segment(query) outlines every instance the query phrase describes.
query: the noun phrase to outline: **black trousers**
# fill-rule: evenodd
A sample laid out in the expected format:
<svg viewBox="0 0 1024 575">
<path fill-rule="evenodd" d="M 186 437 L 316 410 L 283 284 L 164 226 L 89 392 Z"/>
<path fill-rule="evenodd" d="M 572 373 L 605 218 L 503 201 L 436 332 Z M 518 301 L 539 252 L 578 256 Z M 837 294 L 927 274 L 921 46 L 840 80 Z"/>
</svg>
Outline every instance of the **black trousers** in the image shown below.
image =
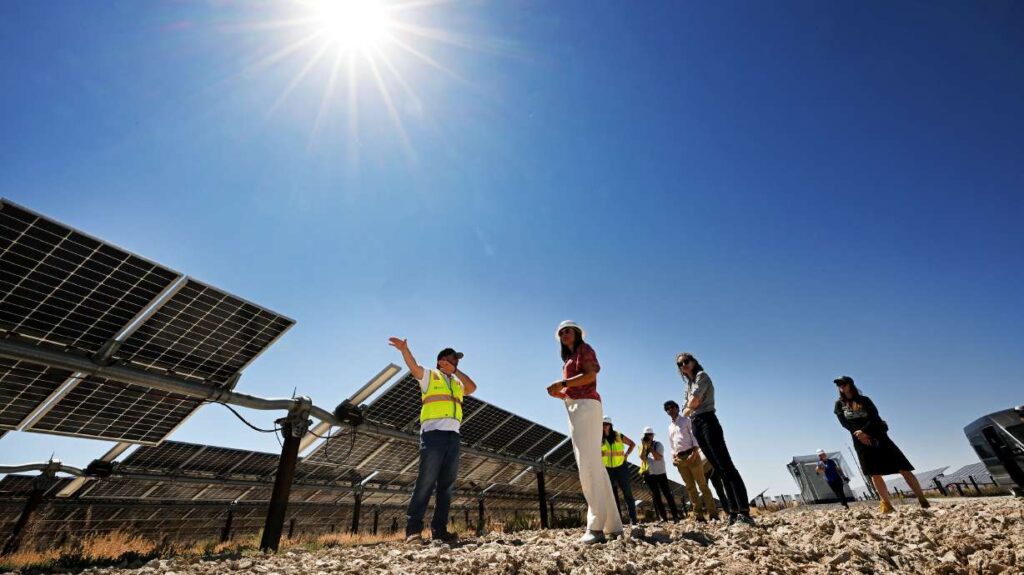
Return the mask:
<svg viewBox="0 0 1024 575">
<path fill-rule="evenodd" d="M 643 477 L 652 494 L 653 503 L 656 513 L 661 520 L 667 521 L 668 517 L 666 511 L 665 506 L 662 500 L 662 493 L 665 496 L 674 521 L 678 521 L 680 517 L 675 501 L 670 489 L 670 485 L 666 474 L 660 474 L 656 475 L 648 473 Z"/>
<path fill-rule="evenodd" d="M 722 482 L 725 489 L 726 501 L 722 501 L 730 514 L 749 514 L 750 507 L 746 489 L 743 481 L 732 460 L 725 442 L 724 433 L 716 414 L 712 412 L 692 416 L 692 427 L 694 435 L 703 453 L 711 463 Z"/>
<path fill-rule="evenodd" d="M 842 479 L 838 479 L 836 480 L 827 482 L 829 486 L 833 491 L 836 495 L 840 502 L 844 507 L 848 507 L 847 499 L 844 489 L 845 485 Z"/>
</svg>

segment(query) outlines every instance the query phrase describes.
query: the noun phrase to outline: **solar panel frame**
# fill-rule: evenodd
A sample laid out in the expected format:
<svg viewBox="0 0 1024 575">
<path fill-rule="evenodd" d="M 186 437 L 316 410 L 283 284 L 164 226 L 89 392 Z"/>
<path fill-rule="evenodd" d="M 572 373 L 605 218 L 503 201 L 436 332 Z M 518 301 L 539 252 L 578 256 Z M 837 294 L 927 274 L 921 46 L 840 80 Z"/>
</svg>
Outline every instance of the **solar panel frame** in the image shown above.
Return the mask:
<svg viewBox="0 0 1024 575">
<path fill-rule="evenodd" d="M 54 368 L 39 364 L 2 358 L 0 358 L 0 429 L 14 430 L 19 429 L 36 410 L 45 403 L 62 387 L 69 382 L 74 373 L 68 370 Z"/>
<path fill-rule="evenodd" d="M 83 378 L 66 390 L 24 427 L 27 431 L 88 438 L 113 440 L 152 445 L 158 443 L 183 423 L 202 404 L 202 400 L 157 390 L 147 387 L 90 375 Z"/>
<path fill-rule="evenodd" d="M 149 307 L 167 289 L 182 276 L 177 272 L 16 204 L 6 199 L 0 199 L 0 330 L 21 335 L 40 345 L 77 349 L 90 353 L 96 353 Z"/>
<path fill-rule="evenodd" d="M 151 371 L 174 374 L 185 378 L 223 385 L 249 365 L 294 325 L 294 320 L 190 277 L 174 293 L 122 343 L 115 354 L 115 358 Z"/>
</svg>

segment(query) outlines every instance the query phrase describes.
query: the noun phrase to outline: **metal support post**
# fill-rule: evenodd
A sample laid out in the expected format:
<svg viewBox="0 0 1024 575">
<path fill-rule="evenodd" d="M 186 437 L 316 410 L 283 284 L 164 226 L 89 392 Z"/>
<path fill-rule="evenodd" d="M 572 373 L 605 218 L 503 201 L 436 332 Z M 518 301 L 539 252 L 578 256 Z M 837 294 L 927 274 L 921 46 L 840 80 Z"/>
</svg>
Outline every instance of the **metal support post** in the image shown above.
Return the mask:
<svg viewBox="0 0 1024 575">
<path fill-rule="evenodd" d="M 357 485 L 354 490 L 354 505 L 352 515 L 351 533 L 356 535 L 359 531 L 359 524 L 361 511 L 363 490 L 361 485 Z"/>
<path fill-rule="evenodd" d="M 279 421 L 284 439 L 281 456 L 279 462 L 260 546 L 261 551 L 278 551 L 288 505 L 288 501 L 298 459 L 299 446 L 309 424 L 308 416 L 309 410 L 308 398 L 303 398 L 306 402 L 304 408 L 291 413 L 285 418 Z"/>
<path fill-rule="evenodd" d="M 479 496 L 478 509 L 478 516 L 477 535 L 484 535 L 485 510 L 484 495 Z"/>
<path fill-rule="evenodd" d="M 380 508 L 379 507 L 374 507 L 373 521 L 372 532 L 373 536 L 378 534 L 379 518 L 379 512 Z"/>
<path fill-rule="evenodd" d="M 968 478 L 969 479 L 978 495 L 981 495 L 981 490 L 973 476 L 974 475 L 969 475 Z"/>
<path fill-rule="evenodd" d="M 3 548 L 0 555 L 4 556 L 9 555 L 17 551 L 20 547 L 23 533 L 32 516 L 42 501 L 44 494 L 49 483 L 49 479 L 45 475 L 33 479 L 33 486 L 25 506 L 17 520 L 11 534 Z"/>
<path fill-rule="evenodd" d="M 291 518 L 289 522 L 289 526 L 287 535 L 288 539 L 292 538 L 294 534 L 294 530 L 296 522 L 295 517 Z"/>
<path fill-rule="evenodd" d="M 942 485 L 940 480 L 937 477 L 932 479 L 937 488 L 940 493 L 944 496 L 948 496 L 948 493 L 945 487 Z"/>
<path fill-rule="evenodd" d="M 464 513 L 465 519 L 464 517 L 465 528 L 468 530 L 470 526 L 470 509 L 471 508 L 467 507 L 464 509 Z"/>
<path fill-rule="evenodd" d="M 547 501 L 545 485 L 545 475 L 542 467 L 536 473 L 538 497 L 541 529 L 547 529 L 549 525 Z"/>
<path fill-rule="evenodd" d="M 551 498 L 548 503 L 549 511 L 549 520 L 551 523 L 555 523 L 555 507 L 554 498 Z"/>
<path fill-rule="evenodd" d="M 956 489 L 961 497 L 964 497 L 965 495 L 961 487 L 960 483 L 955 483 L 953 484 Z"/>
<path fill-rule="evenodd" d="M 237 500 L 229 504 L 227 516 L 221 535 L 220 542 L 224 543 L 229 541 L 231 537 L 231 533 L 235 509 L 237 504 Z"/>
</svg>

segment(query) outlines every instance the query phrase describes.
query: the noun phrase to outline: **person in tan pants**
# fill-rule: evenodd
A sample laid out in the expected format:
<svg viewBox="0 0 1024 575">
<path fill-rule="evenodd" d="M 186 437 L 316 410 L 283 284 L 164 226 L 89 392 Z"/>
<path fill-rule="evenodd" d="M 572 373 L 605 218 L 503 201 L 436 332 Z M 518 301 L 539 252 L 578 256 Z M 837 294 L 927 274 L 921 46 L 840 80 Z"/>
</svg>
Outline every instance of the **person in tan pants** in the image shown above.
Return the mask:
<svg viewBox="0 0 1024 575">
<path fill-rule="evenodd" d="M 683 479 L 689 498 L 692 503 L 695 518 L 699 522 L 705 522 L 705 514 L 709 520 L 718 520 L 718 513 L 704 471 L 704 465 L 697 442 L 693 435 L 689 418 L 680 414 L 679 407 L 674 400 L 665 401 L 664 408 L 671 421 L 669 428 L 669 444 L 673 458 L 673 462 Z"/>
</svg>

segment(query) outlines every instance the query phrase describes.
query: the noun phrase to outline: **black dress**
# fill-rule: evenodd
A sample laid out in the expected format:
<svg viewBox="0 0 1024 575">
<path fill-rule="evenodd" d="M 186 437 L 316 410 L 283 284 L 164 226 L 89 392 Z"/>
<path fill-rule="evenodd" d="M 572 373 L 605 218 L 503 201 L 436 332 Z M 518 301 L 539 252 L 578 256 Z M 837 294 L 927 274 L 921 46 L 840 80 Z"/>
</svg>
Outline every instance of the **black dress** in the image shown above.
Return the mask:
<svg viewBox="0 0 1024 575">
<path fill-rule="evenodd" d="M 906 457 L 888 436 L 888 426 L 879 416 L 877 409 L 871 400 L 865 396 L 859 396 L 848 404 L 840 400 L 836 401 L 834 412 L 842 426 L 851 432 L 862 431 L 873 439 L 872 445 L 865 445 L 854 437 L 853 442 L 862 470 L 867 475 L 887 475 L 914 469 Z"/>
</svg>

